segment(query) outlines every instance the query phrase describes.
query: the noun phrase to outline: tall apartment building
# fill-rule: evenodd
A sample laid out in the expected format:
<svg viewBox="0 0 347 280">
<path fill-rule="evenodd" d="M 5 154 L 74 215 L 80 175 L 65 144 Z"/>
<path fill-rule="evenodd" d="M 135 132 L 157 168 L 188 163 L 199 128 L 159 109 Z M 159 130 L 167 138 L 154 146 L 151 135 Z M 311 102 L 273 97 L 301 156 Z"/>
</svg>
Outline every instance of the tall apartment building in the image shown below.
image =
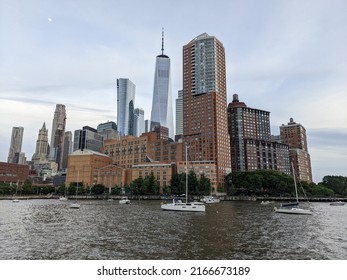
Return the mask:
<svg viewBox="0 0 347 280">
<path fill-rule="evenodd" d="M 136 90 L 135 84 L 128 79 L 123 78 L 119 78 L 117 81 L 117 118 L 118 130 L 122 136 L 127 135 L 133 135 L 133 123 L 135 104 L 135 88 Z"/>
<path fill-rule="evenodd" d="M 36 142 L 36 147 L 34 155 L 32 157 L 32 161 L 33 159 L 34 163 L 42 163 L 47 162 L 47 160 L 49 153 L 48 133 L 48 129 L 46 129 L 46 126 L 44 122 L 43 125 L 38 134 L 38 138 Z"/>
<path fill-rule="evenodd" d="M 22 127 L 13 127 L 12 129 L 11 140 L 8 157 L 7 163 L 17 163 L 21 164 L 25 163 L 21 160 L 23 157 L 21 151 L 23 138 L 24 128 Z"/>
<path fill-rule="evenodd" d="M 156 125 L 167 127 L 169 130 L 169 137 L 174 140 L 174 130 L 173 115 L 172 100 L 171 69 L 170 58 L 164 54 L 164 37 L 162 34 L 162 45 L 161 54 L 156 57 L 155 74 L 154 79 L 153 98 L 152 102 L 151 119 L 151 130 Z"/>
<path fill-rule="evenodd" d="M 183 131 L 183 92 L 184 91 L 180 90 L 178 92 L 178 97 L 176 100 L 176 135 L 182 135 Z"/>
<path fill-rule="evenodd" d="M 225 57 L 225 51 L 223 45 L 216 37 L 203 33 L 191 41 L 183 47 L 183 142 L 189 145 L 189 159 L 192 161 L 213 161 L 217 167 L 217 172 L 216 179 L 219 187 L 225 188 L 225 176 L 231 172 L 230 149 L 230 143 L 228 131 L 227 106 L 226 78 Z"/>
<path fill-rule="evenodd" d="M 98 134 L 97 130 L 93 128 L 88 126 L 84 126 L 82 129 L 76 130 L 75 129 L 74 136 L 73 147 L 73 151 L 79 150 L 83 150 L 85 149 L 97 152 L 101 152 L 103 145 L 103 137 L 99 134 Z"/>
<path fill-rule="evenodd" d="M 228 117 L 230 140 L 230 145 L 232 169 L 236 171 L 249 171 L 261 169 L 267 169 L 278 170 L 290 175 L 289 151 L 288 145 L 283 144 L 271 141 L 270 122 L 270 112 L 253 108 L 247 107 L 244 102 L 239 102 L 237 94 L 233 94 L 233 102 L 228 105 Z"/>
<path fill-rule="evenodd" d="M 51 137 L 50 152 L 49 158 L 58 164 L 58 169 L 62 168 L 61 167 L 61 164 L 63 151 L 63 147 L 65 130 L 66 122 L 66 109 L 65 105 L 61 104 L 57 104 L 56 107 L 53 120 L 52 127 Z"/>
<path fill-rule="evenodd" d="M 293 118 L 291 118 L 287 125 L 282 124 L 280 127 L 280 134 L 281 142 L 289 145 L 290 158 L 293 163 L 295 176 L 302 181 L 312 182 L 312 174 L 310 154 L 308 152 L 306 129 L 299 123 L 294 122 Z"/>
</svg>

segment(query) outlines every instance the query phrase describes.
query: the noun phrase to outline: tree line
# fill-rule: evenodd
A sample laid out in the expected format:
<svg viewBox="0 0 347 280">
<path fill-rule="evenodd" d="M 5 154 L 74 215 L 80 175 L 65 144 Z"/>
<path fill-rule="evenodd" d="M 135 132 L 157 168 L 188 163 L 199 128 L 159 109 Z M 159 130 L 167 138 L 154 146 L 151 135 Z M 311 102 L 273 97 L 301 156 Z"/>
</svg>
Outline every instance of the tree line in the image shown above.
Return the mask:
<svg viewBox="0 0 347 280">
<path fill-rule="evenodd" d="M 232 195 L 278 196 L 294 196 L 295 194 L 293 177 L 278 171 L 270 170 L 258 170 L 256 171 L 232 172 L 226 176 L 227 194 Z M 83 182 L 71 182 L 68 187 L 62 186 L 55 188 L 49 185 L 43 186 L 34 186 L 28 178 L 22 186 L 16 186 L 16 184 L 0 183 L 0 195 L 45 195 L 53 193 L 60 195 L 75 195 L 77 186 L 78 186 L 78 195 L 99 195 L 107 193 L 108 189 L 103 184 L 97 184 L 93 186 L 83 186 Z M 326 175 L 319 184 L 303 182 L 298 182 L 298 193 L 303 196 L 303 190 L 308 197 L 347 197 L 347 177 L 341 176 Z M 136 178 L 131 184 L 123 186 L 114 186 L 111 190 L 111 194 L 118 195 L 125 193 L 133 195 L 160 195 L 160 190 L 159 183 L 152 172 L 149 176 Z M 198 177 L 192 170 L 188 175 L 189 195 L 208 195 L 213 191 L 211 181 L 203 175 Z M 173 174 L 169 186 L 164 186 L 162 192 L 165 194 L 180 195 L 185 194 L 186 176 L 185 172 L 177 174 Z"/>
<path fill-rule="evenodd" d="M 255 171 L 233 172 L 226 176 L 226 181 L 229 195 L 255 195 L 262 196 L 266 195 L 271 196 L 295 196 L 294 180 L 292 176 L 273 170 L 259 170 Z M 339 176 L 325 176 L 321 182 L 317 184 L 303 181 L 297 183 L 299 195 L 303 195 L 305 193 L 309 197 L 347 197 L 347 177 Z"/>
</svg>

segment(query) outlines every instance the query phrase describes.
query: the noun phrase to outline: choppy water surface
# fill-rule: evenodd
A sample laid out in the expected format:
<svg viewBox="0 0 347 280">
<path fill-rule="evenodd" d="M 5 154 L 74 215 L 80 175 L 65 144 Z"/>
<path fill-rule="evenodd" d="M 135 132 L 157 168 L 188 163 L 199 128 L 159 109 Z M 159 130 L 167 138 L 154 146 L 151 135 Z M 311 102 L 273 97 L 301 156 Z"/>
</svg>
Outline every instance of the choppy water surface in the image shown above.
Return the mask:
<svg viewBox="0 0 347 280">
<path fill-rule="evenodd" d="M 117 201 L 81 201 L 81 209 L 69 209 L 69 203 L 56 200 L 23 200 L 18 203 L 4 200 L 0 202 L 0 259 L 59 259 L 70 260 L 101 259 L 223 259 L 270 260 L 293 259 L 347 259 L 347 206 L 331 206 L 327 203 L 314 203 L 310 205 L 315 213 L 311 216 L 276 214 L 272 211 L 273 205 L 262 205 L 258 202 L 228 201 L 206 207 L 206 213 L 192 213 L 168 212 L 160 210 L 160 201 L 132 201 L 132 205 L 119 205 Z"/>
</svg>

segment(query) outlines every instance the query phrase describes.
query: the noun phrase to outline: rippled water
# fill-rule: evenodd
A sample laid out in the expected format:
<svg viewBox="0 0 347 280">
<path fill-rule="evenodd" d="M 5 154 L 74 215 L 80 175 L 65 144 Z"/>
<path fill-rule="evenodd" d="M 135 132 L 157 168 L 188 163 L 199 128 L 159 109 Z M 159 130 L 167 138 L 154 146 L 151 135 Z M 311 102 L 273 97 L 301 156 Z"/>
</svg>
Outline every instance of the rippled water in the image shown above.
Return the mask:
<svg viewBox="0 0 347 280">
<path fill-rule="evenodd" d="M 69 203 L 56 200 L 23 200 L 18 203 L 2 200 L 0 204 L 0 259 L 62 259 L 66 260 L 107 259 L 225 259 L 270 260 L 293 259 L 347 259 L 347 206 L 331 206 L 327 203 L 311 203 L 315 215 L 307 216 L 276 214 L 272 211 L 273 205 L 262 205 L 258 202 L 226 201 L 207 207 L 206 213 L 186 213 L 168 212 L 160 210 L 160 201 L 132 201 L 132 205 L 119 205 L 117 201 L 81 201 L 81 209 L 69 209 Z"/>
</svg>

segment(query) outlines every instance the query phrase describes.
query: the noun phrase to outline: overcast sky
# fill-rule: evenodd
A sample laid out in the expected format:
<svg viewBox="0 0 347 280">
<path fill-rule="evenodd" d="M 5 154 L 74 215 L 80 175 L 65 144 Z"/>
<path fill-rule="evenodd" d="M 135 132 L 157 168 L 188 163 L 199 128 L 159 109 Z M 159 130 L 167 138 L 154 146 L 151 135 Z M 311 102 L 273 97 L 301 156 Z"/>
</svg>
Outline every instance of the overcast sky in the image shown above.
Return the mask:
<svg viewBox="0 0 347 280">
<path fill-rule="evenodd" d="M 182 47 L 194 38 L 204 32 L 217 37 L 224 44 L 226 56 L 228 103 L 235 92 L 249 107 L 270 111 L 272 134 L 279 134 L 279 125 L 288 123 L 290 117 L 307 128 L 308 146 L 311 157 L 314 181 L 319 183 L 325 175 L 347 175 L 347 0 L 310 1 L 250 0 L 227 1 L 183 0 L 119 1 L 115 0 L 49 1 L 0 0 L 0 161 L 7 161 L 12 129 L 15 125 L 24 127 L 24 136 L 22 149 L 29 161 L 34 153 L 39 130 L 45 121 L 50 137 L 55 104 L 66 104 L 67 114 L 66 130 L 74 131 L 85 125 L 96 127 L 100 123 L 117 120 L 116 103 L 116 78 L 129 78 L 136 86 L 135 107 L 144 108 L 146 120 L 150 117 L 154 78 L 155 57 L 160 54 L 162 26 L 165 30 L 165 52 L 171 59 L 172 67 L 173 99 L 177 99 L 177 91 L 182 88 Z"/>
</svg>

